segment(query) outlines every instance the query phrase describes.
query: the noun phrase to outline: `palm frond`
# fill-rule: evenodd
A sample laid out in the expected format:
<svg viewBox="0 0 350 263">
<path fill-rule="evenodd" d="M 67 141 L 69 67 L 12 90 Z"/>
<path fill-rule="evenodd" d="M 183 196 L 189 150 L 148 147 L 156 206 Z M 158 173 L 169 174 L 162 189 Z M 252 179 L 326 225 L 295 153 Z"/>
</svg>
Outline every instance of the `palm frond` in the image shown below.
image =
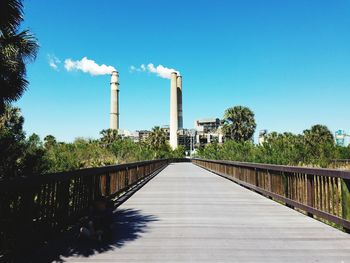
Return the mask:
<svg viewBox="0 0 350 263">
<path fill-rule="evenodd" d="M 23 20 L 23 8 L 22 1 L 18 0 L 1 0 L 0 3 L 0 37 L 3 31 L 10 31 L 15 32 L 17 29 L 19 25 Z"/>
</svg>

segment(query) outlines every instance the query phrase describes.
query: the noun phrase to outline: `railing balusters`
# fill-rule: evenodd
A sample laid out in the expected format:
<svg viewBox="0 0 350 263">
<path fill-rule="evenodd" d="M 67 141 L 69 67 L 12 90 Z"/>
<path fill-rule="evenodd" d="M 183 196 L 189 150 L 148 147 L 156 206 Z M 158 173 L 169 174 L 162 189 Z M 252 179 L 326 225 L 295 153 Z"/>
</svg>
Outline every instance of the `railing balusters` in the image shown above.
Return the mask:
<svg viewBox="0 0 350 263">
<path fill-rule="evenodd" d="M 341 188 L 342 206 L 342 217 L 345 219 L 350 220 L 350 180 L 348 179 L 342 179 Z M 345 230 L 348 232 L 350 232 L 350 227 L 347 227 Z"/>
<path fill-rule="evenodd" d="M 0 182 L 0 254 L 9 251 L 14 251 L 15 247 L 26 246 L 32 243 L 37 239 L 42 240 L 53 233 L 66 230 L 69 225 L 74 224 L 79 217 L 87 213 L 89 206 L 96 200 L 102 196 L 109 198 L 113 198 L 126 191 L 142 180 L 146 177 L 163 168 L 169 163 L 169 160 L 154 160 L 127 164 L 85 169 L 69 172 L 41 175 L 36 175 L 26 178 L 17 178 Z M 33 239 L 31 243 L 29 239 Z"/>
<path fill-rule="evenodd" d="M 200 166 L 227 178 L 264 195 L 284 203 L 291 208 L 297 208 L 304 211 L 311 217 L 322 218 L 338 225 L 343 226 L 347 232 L 350 228 L 350 171 L 346 171 L 330 169 L 310 168 L 263 164 L 198 159 L 193 159 L 192 162 Z"/>
</svg>

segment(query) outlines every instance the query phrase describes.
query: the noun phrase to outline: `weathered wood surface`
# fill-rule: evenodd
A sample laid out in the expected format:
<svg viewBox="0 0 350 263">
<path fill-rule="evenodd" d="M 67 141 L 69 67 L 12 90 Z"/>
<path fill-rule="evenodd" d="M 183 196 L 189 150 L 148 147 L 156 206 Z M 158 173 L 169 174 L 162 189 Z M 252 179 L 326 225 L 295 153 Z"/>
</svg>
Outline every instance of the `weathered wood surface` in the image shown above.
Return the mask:
<svg viewBox="0 0 350 263">
<path fill-rule="evenodd" d="M 68 262 L 224 262 L 350 262 L 350 235 L 333 228 L 255 193 L 190 163 L 171 164 L 117 209 L 115 228 L 115 238 L 113 242 L 87 252 L 80 250 L 70 249 L 71 253 L 66 254 L 60 258 Z"/>
</svg>

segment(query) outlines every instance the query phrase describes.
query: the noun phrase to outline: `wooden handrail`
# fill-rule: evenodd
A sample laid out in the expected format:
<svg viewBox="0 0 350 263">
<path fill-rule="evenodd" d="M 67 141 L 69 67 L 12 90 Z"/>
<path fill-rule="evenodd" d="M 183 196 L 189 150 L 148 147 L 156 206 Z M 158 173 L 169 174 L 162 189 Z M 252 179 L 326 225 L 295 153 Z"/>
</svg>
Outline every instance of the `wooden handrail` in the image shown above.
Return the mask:
<svg viewBox="0 0 350 263">
<path fill-rule="evenodd" d="M 300 167 L 276 165 L 218 160 L 192 159 L 193 163 L 239 184 L 249 189 L 268 197 L 283 203 L 292 208 L 296 208 L 306 213 L 310 216 L 324 219 L 337 225 L 343 227 L 347 233 L 350 229 L 350 171 L 346 170 Z"/>
</svg>

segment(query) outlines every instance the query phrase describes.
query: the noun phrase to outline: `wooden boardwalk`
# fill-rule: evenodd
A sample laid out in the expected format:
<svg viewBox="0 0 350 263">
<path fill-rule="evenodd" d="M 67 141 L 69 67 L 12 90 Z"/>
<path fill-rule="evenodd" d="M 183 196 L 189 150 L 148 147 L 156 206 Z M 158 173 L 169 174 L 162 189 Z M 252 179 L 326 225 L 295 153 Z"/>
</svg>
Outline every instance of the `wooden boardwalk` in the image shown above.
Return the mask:
<svg viewBox="0 0 350 263">
<path fill-rule="evenodd" d="M 72 249 L 70 253 L 59 256 L 61 260 L 69 262 L 285 262 L 350 262 L 350 235 L 333 228 L 297 212 L 194 165 L 190 163 L 178 163 L 170 165 L 148 183 L 117 209 L 114 241 L 105 245 L 87 250 Z"/>
</svg>

